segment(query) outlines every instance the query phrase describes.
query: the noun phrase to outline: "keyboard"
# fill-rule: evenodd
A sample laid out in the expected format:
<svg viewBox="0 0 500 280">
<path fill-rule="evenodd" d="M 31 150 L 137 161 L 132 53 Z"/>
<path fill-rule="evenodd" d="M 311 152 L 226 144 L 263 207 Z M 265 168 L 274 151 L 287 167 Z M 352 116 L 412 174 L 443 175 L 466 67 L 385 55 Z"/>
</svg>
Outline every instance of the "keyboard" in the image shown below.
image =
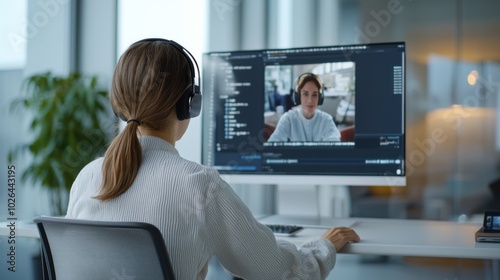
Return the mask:
<svg viewBox="0 0 500 280">
<path fill-rule="evenodd" d="M 286 237 L 294 236 L 299 232 L 305 228 L 300 226 L 294 225 L 272 224 L 266 224 L 273 232 L 276 236 L 288 236 Z"/>
</svg>

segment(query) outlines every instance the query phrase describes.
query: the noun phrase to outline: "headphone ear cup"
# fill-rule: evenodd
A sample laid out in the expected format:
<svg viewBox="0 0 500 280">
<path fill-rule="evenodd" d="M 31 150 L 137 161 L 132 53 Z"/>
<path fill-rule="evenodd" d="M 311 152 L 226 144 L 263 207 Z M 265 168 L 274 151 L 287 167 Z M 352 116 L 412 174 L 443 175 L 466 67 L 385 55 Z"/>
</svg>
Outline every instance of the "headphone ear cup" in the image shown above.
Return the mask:
<svg viewBox="0 0 500 280">
<path fill-rule="evenodd" d="M 294 106 L 300 105 L 301 103 L 300 97 L 298 92 L 294 90 L 294 91 L 291 92 L 291 96 L 292 102 Z"/>
<path fill-rule="evenodd" d="M 323 90 L 320 90 L 318 102 L 318 105 L 322 105 L 324 101 L 324 97 Z"/>
<path fill-rule="evenodd" d="M 178 120 L 183 120 L 196 117 L 200 115 L 202 103 L 202 96 L 199 91 L 199 87 L 197 85 L 195 89 L 196 92 L 193 93 L 191 88 L 185 91 L 181 97 L 176 104 L 176 112 Z"/>
<path fill-rule="evenodd" d="M 202 102 L 202 98 L 201 91 L 200 93 L 198 89 L 191 98 L 189 102 L 189 117 L 192 118 L 199 116 L 200 112 L 201 112 Z"/>
<path fill-rule="evenodd" d="M 190 97 L 192 94 L 191 88 L 190 88 L 184 92 L 179 100 L 177 101 L 176 106 L 176 112 L 178 120 L 182 120 L 189 119 L 190 117 L 189 111 L 190 107 L 189 101 Z"/>
</svg>

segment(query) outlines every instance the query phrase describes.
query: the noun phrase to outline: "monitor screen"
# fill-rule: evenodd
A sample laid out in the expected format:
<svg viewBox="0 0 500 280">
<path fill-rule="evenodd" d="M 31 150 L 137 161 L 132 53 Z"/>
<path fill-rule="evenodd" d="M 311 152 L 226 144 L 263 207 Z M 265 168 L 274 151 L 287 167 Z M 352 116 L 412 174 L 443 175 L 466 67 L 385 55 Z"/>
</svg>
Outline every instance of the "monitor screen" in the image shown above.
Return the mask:
<svg viewBox="0 0 500 280">
<path fill-rule="evenodd" d="M 202 162 L 217 169 L 229 183 L 339 185 L 355 185 L 402 186 L 406 185 L 405 174 L 405 42 L 390 43 L 244 51 L 212 52 L 203 54 L 202 69 L 203 117 L 202 132 Z"/>
</svg>

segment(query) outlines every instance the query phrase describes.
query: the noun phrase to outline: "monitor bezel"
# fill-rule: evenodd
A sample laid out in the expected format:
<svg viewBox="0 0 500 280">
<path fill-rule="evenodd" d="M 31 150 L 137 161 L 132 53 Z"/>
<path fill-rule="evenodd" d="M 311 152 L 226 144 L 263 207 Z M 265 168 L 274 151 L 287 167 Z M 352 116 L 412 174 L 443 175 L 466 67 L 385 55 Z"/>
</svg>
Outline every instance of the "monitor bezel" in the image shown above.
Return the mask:
<svg viewBox="0 0 500 280">
<path fill-rule="evenodd" d="M 309 175 L 305 174 L 301 175 L 263 174 L 238 174 L 220 173 L 221 178 L 230 184 L 248 184 L 271 185 L 336 185 L 359 186 L 377 186 L 400 187 L 405 187 L 407 183 L 406 176 L 371 176 L 349 175 Z"/>
</svg>

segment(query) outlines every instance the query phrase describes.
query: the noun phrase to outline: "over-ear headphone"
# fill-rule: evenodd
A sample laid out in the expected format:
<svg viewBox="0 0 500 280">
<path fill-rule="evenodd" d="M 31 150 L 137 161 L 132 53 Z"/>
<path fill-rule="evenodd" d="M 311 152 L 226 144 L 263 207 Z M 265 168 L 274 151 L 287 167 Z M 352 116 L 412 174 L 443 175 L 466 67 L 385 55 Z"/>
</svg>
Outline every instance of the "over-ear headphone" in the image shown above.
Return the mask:
<svg viewBox="0 0 500 280">
<path fill-rule="evenodd" d="M 200 114 L 202 103 L 202 97 L 200 89 L 201 81 L 200 73 L 198 65 L 193 55 L 186 49 L 181 45 L 173 40 L 169 40 L 160 38 L 146 38 L 138 41 L 134 43 L 159 41 L 168 43 L 179 51 L 185 58 L 188 64 L 192 80 L 192 86 L 186 90 L 176 104 L 176 112 L 178 120 L 183 120 L 196 117 Z M 119 116 L 123 121 L 128 121 L 121 116 Z M 195 68 L 196 72 L 197 75 L 195 75 Z"/>
<path fill-rule="evenodd" d="M 299 88 L 299 84 L 304 77 L 306 76 L 310 77 L 318 82 L 320 86 L 319 90 L 319 94 L 318 105 L 322 105 L 324 101 L 323 87 L 320 77 L 315 74 L 308 72 L 301 74 L 297 79 L 294 90 L 291 95 L 291 99 L 294 105 L 299 105 L 301 104 Z"/>
</svg>

